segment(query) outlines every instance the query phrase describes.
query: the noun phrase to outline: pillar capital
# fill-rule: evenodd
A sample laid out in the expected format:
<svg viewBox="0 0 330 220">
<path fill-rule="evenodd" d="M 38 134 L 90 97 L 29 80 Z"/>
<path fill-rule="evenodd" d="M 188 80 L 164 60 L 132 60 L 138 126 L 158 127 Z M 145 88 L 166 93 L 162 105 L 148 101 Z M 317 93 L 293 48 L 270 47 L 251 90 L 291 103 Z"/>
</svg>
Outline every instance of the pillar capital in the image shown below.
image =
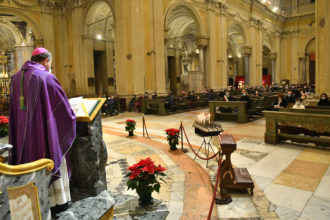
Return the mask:
<svg viewBox="0 0 330 220">
<path fill-rule="evenodd" d="M 207 36 L 203 35 L 197 35 L 196 38 L 196 43 L 199 48 L 203 48 L 207 46 L 208 46 L 209 42 L 209 38 Z"/>
<path fill-rule="evenodd" d="M 271 60 L 276 60 L 277 56 L 277 53 L 273 53 L 269 54 Z"/>
<path fill-rule="evenodd" d="M 250 46 L 246 46 L 242 47 L 242 52 L 243 56 L 249 56 L 252 52 L 252 47 Z"/>
</svg>

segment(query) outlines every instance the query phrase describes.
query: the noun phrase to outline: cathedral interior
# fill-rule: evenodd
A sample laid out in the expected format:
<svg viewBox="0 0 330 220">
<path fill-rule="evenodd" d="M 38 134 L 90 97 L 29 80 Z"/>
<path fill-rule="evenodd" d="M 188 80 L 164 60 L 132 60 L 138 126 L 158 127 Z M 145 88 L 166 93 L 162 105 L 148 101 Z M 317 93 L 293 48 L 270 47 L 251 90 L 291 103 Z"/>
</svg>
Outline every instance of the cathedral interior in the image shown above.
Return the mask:
<svg viewBox="0 0 330 220">
<path fill-rule="evenodd" d="M 102 116 L 102 131 L 107 153 L 105 169 L 107 190 L 115 195 L 136 196 L 135 192 L 126 189 L 127 167 L 146 157 L 167 168 L 166 184 L 161 184 L 160 192 L 152 194 L 158 210 L 140 212 L 136 210 L 137 215 L 146 215 L 144 219 L 330 219 L 330 213 L 330 137 L 330 107 L 315 108 L 323 93 L 330 95 L 330 0 L 0 0 L 0 115 L 8 115 L 11 77 L 20 70 L 25 61 L 30 60 L 32 52 L 36 47 L 45 47 L 52 55 L 52 71 L 68 97 L 100 98 L 116 96 L 116 110 Z M 246 168 L 254 185 L 253 194 L 244 190 L 230 189 L 225 192 L 231 196 L 231 202 L 226 204 L 216 203 L 208 218 L 209 210 L 217 177 L 218 162 L 214 158 L 207 161 L 199 159 L 189 147 L 202 152 L 204 157 L 209 157 L 210 149 L 199 148 L 205 137 L 195 134 L 195 122 L 202 113 L 211 120 L 221 123 L 224 135 L 232 135 L 238 147 L 229 159 L 235 168 Z M 279 111 L 274 113 L 264 104 L 272 94 L 276 99 L 278 94 L 273 88 L 286 92 L 291 89 L 308 92 L 310 108 L 305 111 Z M 224 111 L 220 118 L 222 109 L 241 108 L 238 104 L 233 107 L 219 102 L 214 93 L 224 93 L 228 90 L 241 92 L 244 87 L 259 103 L 252 113 L 246 108 L 248 120 L 239 110 Z M 187 130 L 185 138 L 182 131 L 179 146 L 188 149 L 189 153 L 175 152 L 169 150 L 164 132 L 166 128 L 181 128 L 182 123 Z M 133 219 L 129 203 L 117 204 L 114 208 L 114 219 Z M 129 117 L 137 122 L 134 138 L 128 138 L 123 125 Z M 136 95 L 140 97 L 155 93 L 166 101 L 132 101 Z M 178 102 L 174 110 L 168 106 L 167 98 L 171 93 Z M 206 105 L 192 107 L 195 101 L 200 102 L 199 94 L 205 95 Z M 193 91 L 198 97 L 198 101 L 185 96 Z M 212 141 L 214 152 L 222 144 Z M 191 106 L 186 110 L 183 103 L 186 98 Z M 0 143 L 7 143 L 8 139 L 0 137 Z M 237 121 L 226 120 L 232 116 L 237 117 Z M 144 139 L 146 128 L 150 139 Z M 256 91 L 263 94 L 260 102 Z M 157 213 L 158 217 L 152 218 L 151 212 Z M 316 147 L 308 141 L 316 142 Z"/>
</svg>

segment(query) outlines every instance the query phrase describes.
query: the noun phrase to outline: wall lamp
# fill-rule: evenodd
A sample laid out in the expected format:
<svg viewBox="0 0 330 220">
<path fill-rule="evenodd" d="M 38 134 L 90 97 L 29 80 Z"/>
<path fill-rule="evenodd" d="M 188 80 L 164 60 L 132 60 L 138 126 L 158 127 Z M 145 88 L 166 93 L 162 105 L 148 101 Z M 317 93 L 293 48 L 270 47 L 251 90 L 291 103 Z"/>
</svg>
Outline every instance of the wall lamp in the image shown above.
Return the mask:
<svg viewBox="0 0 330 220">
<path fill-rule="evenodd" d="M 155 51 L 154 50 L 146 53 L 148 54 L 146 55 L 151 56 L 153 54 L 155 54 Z"/>
</svg>

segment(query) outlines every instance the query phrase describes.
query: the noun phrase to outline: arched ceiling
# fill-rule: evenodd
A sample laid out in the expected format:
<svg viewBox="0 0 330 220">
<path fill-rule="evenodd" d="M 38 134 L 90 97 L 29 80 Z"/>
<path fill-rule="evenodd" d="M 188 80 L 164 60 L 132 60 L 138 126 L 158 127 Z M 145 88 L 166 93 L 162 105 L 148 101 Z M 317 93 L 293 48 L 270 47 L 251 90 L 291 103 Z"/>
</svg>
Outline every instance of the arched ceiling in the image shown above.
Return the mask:
<svg viewBox="0 0 330 220">
<path fill-rule="evenodd" d="M 15 39 L 12 33 L 9 29 L 4 26 L 0 26 L 0 51 L 5 51 L 9 50 L 13 48 L 15 44 Z"/>
<path fill-rule="evenodd" d="M 229 49 L 228 55 L 232 57 L 241 57 L 242 55 L 242 45 L 243 47 L 246 43 L 245 34 L 243 29 L 240 25 L 236 24 L 232 25 L 231 25 L 228 31 L 228 39 Z M 229 53 L 230 51 L 230 55 Z"/>
<path fill-rule="evenodd" d="M 20 45 L 24 44 L 31 43 L 31 39 L 30 28 L 27 23 L 16 17 L 11 15 L 0 15 L 0 50 L 3 51 L 9 50 L 14 48 L 15 45 Z"/>
<path fill-rule="evenodd" d="M 234 24 L 229 28 L 228 35 L 228 42 L 232 45 L 244 45 L 246 43 L 244 30 L 243 29 L 240 25 L 236 24 Z"/>
<path fill-rule="evenodd" d="M 99 2 L 94 3 L 92 7 L 90 9 L 88 13 L 86 18 L 86 22 L 88 33 L 89 36 L 95 39 L 97 36 L 101 36 L 103 40 L 106 37 L 108 40 L 109 38 L 113 39 L 114 19 L 114 15 L 112 10 L 106 2 L 102 1 L 97 1 Z"/>
<path fill-rule="evenodd" d="M 191 10 L 184 6 L 179 6 L 174 9 L 168 14 L 167 27 L 169 28 L 168 37 L 169 38 L 183 37 L 184 36 L 190 34 L 194 34 L 194 35 L 198 34 L 200 29 L 196 20 L 195 16 Z"/>
</svg>

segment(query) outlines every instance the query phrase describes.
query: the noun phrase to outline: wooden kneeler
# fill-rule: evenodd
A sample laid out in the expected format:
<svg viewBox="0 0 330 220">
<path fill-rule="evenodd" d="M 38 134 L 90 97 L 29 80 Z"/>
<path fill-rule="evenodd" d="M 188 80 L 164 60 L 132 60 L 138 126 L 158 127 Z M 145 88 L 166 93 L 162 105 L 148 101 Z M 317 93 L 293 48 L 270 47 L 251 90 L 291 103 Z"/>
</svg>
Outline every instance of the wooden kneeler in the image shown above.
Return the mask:
<svg viewBox="0 0 330 220">
<path fill-rule="evenodd" d="M 225 160 L 221 163 L 220 176 L 220 194 L 217 195 L 216 200 L 217 204 L 227 204 L 231 202 L 231 199 L 229 195 L 223 192 L 223 188 L 246 189 L 250 189 L 251 195 L 253 195 L 254 184 L 248 171 L 246 168 L 233 168 L 231 161 L 231 155 L 236 149 L 236 143 L 232 135 L 222 134 L 220 136 L 220 143 L 223 155 L 225 155 Z"/>
</svg>

